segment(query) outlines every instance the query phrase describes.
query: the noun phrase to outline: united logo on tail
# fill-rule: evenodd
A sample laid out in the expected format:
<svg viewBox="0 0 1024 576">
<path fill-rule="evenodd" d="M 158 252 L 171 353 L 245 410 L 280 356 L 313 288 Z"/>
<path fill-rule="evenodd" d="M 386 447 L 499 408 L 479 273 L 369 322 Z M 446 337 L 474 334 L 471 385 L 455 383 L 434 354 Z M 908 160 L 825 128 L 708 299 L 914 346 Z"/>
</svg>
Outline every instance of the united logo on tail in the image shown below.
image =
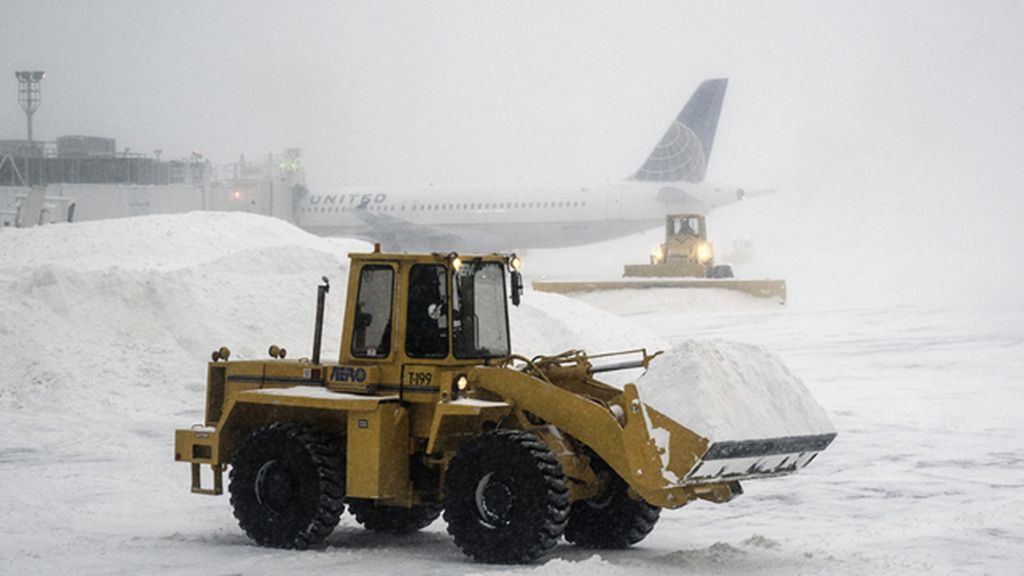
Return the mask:
<svg viewBox="0 0 1024 576">
<path fill-rule="evenodd" d="M 728 82 L 727 78 L 703 81 L 658 143 L 643 165 L 633 176 L 633 180 L 665 182 L 700 182 L 704 179 Z"/>
</svg>

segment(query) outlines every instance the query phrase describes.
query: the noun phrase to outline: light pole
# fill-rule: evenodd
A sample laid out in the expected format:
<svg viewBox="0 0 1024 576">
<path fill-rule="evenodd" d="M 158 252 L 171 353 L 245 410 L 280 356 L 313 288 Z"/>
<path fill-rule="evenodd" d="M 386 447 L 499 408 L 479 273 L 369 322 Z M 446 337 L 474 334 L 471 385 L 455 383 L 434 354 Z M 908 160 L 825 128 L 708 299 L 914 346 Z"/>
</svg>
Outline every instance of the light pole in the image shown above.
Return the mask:
<svg viewBox="0 0 1024 576">
<path fill-rule="evenodd" d="M 19 83 L 19 93 L 18 100 L 27 117 L 27 134 L 29 145 L 29 151 L 26 157 L 26 184 L 31 184 L 31 172 L 29 162 L 29 156 L 34 156 L 35 147 L 33 143 L 32 126 L 32 116 L 41 103 L 41 96 L 40 81 L 46 76 L 44 71 L 16 71 L 15 75 Z M 42 165 L 40 159 L 40 171 L 42 171 Z"/>
<path fill-rule="evenodd" d="M 30 143 L 33 141 L 32 128 L 32 117 L 41 102 L 41 95 L 40 82 L 45 76 L 45 72 L 41 71 L 15 71 L 16 77 L 19 83 L 19 103 L 27 115 L 27 138 Z"/>
</svg>

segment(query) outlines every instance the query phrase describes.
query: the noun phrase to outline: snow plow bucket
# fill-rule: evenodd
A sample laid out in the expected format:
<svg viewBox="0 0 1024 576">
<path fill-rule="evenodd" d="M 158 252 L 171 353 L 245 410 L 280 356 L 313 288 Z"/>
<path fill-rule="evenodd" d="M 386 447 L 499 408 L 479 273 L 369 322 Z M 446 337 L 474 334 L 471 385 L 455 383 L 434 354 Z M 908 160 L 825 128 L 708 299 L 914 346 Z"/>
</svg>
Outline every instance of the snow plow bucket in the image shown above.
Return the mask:
<svg viewBox="0 0 1024 576">
<path fill-rule="evenodd" d="M 645 350 L 593 355 L 574 350 L 553 357 L 515 358 L 526 363 L 518 369 L 488 366 L 472 368 L 468 373 L 469 385 L 514 401 L 515 408 L 539 422 L 557 422 L 558 434 L 570 436 L 590 449 L 650 505 L 676 509 L 697 498 L 724 503 L 740 492 L 739 481 L 795 473 L 810 463 L 835 438 L 835 431 L 825 411 L 778 357 L 757 346 L 716 340 L 690 340 L 677 345 L 663 353 L 647 354 Z M 621 390 L 592 378 L 598 373 L 645 367 L 645 372 L 633 383 L 624 384 Z M 612 362 L 611 358 L 634 352 L 643 353 L 640 360 Z M 563 465 L 571 468 L 580 464 L 574 459 Z"/>
<path fill-rule="evenodd" d="M 809 464 L 832 443 L 837 434 L 826 412 L 812 397 L 801 381 L 792 374 L 778 357 L 757 346 L 714 340 L 692 340 L 683 343 L 651 364 L 647 372 L 638 379 L 635 386 L 627 384 L 627 396 L 635 393 L 651 452 L 647 462 L 660 467 L 662 486 L 643 495 L 650 501 L 659 499 L 659 493 L 670 493 L 681 488 L 690 490 L 699 497 L 702 489 L 751 479 L 772 477 L 795 473 Z"/>
<path fill-rule="evenodd" d="M 835 433 L 822 434 L 757 440 L 716 442 L 711 445 L 695 467 L 682 479 L 684 483 L 714 482 L 776 476 L 795 472 L 809 464 L 822 451 L 827 448 L 835 437 Z"/>
<path fill-rule="evenodd" d="M 739 440 L 713 441 L 704 437 L 706 447 L 695 461 L 694 457 L 694 445 L 684 439 L 692 438 L 691 434 L 702 436 L 701 432 L 688 429 L 647 405 L 647 418 L 650 423 L 650 434 L 661 455 L 663 476 L 670 485 L 683 486 L 710 484 L 779 476 L 794 473 L 811 463 L 819 453 L 827 448 L 837 435 L 832 431 L 806 434 Z M 680 442 L 672 442 L 675 437 Z"/>
<path fill-rule="evenodd" d="M 785 280 L 748 280 L 691 278 L 689 279 L 644 279 L 594 282 L 586 281 L 560 281 L 556 282 L 536 281 L 531 284 L 535 291 L 565 294 L 594 292 L 599 291 L 638 289 L 722 289 L 742 292 L 758 298 L 774 298 L 784 305 L 788 296 Z"/>
</svg>

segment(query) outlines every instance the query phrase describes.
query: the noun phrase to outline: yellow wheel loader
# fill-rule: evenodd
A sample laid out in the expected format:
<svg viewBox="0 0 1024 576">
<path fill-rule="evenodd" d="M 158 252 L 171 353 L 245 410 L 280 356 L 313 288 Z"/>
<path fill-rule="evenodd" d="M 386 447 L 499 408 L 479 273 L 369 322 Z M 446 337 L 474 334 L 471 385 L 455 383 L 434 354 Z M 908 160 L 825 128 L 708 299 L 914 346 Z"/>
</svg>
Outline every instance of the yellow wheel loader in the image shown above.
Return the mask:
<svg viewBox="0 0 1024 576">
<path fill-rule="evenodd" d="M 786 300 L 786 283 L 781 280 L 736 280 L 730 264 L 716 264 L 713 245 L 708 241 L 705 216 L 698 214 L 671 214 L 666 217 L 665 242 L 656 247 L 651 255 L 649 264 L 635 265 L 624 265 L 624 280 L 607 282 L 585 281 L 570 282 L 540 281 L 533 283 L 533 289 L 540 291 L 562 293 L 572 293 L 608 290 L 661 288 L 714 288 L 740 291 L 756 297 L 775 298 L 784 304 Z"/>
<path fill-rule="evenodd" d="M 733 272 L 730 266 L 726 264 L 715 265 L 713 245 L 707 240 L 706 221 L 704 216 L 697 214 L 681 214 L 666 216 L 666 241 L 657 247 L 651 255 L 649 265 L 625 265 L 624 277 L 689 277 L 712 278 L 733 278 Z"/>
<path fill-rule="evenodd" d="M 580 547 L 623 548 L 642 540 L 654 527 L 662 508 L 678 508 L 696 499 L 723 503 L 741 493 L 740 480 L 789 474 L 803 467 L 831 442 L 835 433 L 714 443 L 643 403 L 633 383 L 618 389 L 595 378 L 604 371 L 648 367 L 655 355 L 642 350 L 589 356 L 580 351 L 530 358 L 513 354 L 510 344 L 507 301 L 518 305 L 522 288 L 518 257 L 501 255 L 387 254 L 376 251 L 352 254 L 341 349 L 337 361 L 320 362 L 320 347 L 327 282 L 319 287 L 313 351 L 309 358 L 287 359 L 285 349 L 271 345 L 268 360 L 233 360 L 226 346 L 215 351 L 208 365 L 205 422 L 175 432 L 175 460 L 191 464 L 192 493 L 218 495 L 224 492 L 223 473 L 230 468 L 227 490 L 239 525 L 257 545 L 301 549 L 321 545 L 347 508 L 366 529 L 395 534 L 414 532 L 430 524 L 442 513 L 457 546 L 479 562 L 523 564 L 546 554 L 561 537 Z"/>
</svg>

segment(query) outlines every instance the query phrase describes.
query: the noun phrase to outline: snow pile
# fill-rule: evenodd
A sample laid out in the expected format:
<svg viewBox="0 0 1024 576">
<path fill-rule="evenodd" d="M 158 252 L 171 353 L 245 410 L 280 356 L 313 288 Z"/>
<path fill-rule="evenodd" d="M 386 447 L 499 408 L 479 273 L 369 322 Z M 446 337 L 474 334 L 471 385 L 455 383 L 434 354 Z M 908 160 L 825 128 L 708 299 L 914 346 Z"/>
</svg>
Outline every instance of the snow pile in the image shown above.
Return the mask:
<svg viewBox="0 0 1024 576">
<path fill-rule="evenodd" d="M 715 441 L 739 440 L 806 435 L 835 432 L 825 411 L 812 397 L 803 383 L 788 370 L 779 357 L 758 346 L 714 339 L 710 340 L 687 340 L 653 361 L 649 369 L 637 382 L 641 399 L 648 405 L 697 433 Z"/>
<path fill-rule="evenodd" d="M 310 355 L 317 285 L 327 275 L 332 285 L 325 314 L 323 358 L 335 359 L 339 347 L 348 268 L 347 252 L 369 250 L 367 243 L 313 236 L 283 221 L 244 213 L 198 213 L 163 215 L 3 231 L 4 256 L 0 263 L 0 393 L 0 407 L 25 412 L 48 410 L 85 422 L 157 417 L 202 407 L 206 364 L 211 351 L 225 344 L 232 350 L 232 359 L 266 358 L 270 343 L 286 348 L 292 358 Z M 661 340 L 632 328 L 629 322 L 563 296 L 529 293 L 520 308 L 511 310 L 513 350 L 524 355 L 556 354 L 572 347 L 596 352 L 645 346 L 665 347 Z M 634 377 L 635 371 L 615 376 Z"/>
<path fill-rule="evenodd" d="M 775 298 L 760 298 L 738 291 L 726 289 L 683 289 L 658 288 L 654 289 L 637 289 L 610 291 L 599 291 L 574 295 L 577 299 L 596 307 L 623 316 L 630 316 L 663 312 L 696 314 L 739 313 L 763 311 L 774 312 L 783 308 Z"/>
<path fill-rule="evenodd" d="M 237 213 L 192 213 L 3 231 L 4 256 L 0 267 L 0 407 L 20 408 L 30 405 L 97 421 L 150 409 L 156 412 L 200 406 L 205 377 L 205 362 L 211 350 L 227 344 L 236 358 L 265 357 L 268 344 L 279 343 L 297 357 L 310 353 L 316 289 L 322 275 L 330 278 L 337 294 L 345 289 L 347 251 L 367 249 L 365 244 L 317 238 L 279 220 Z M 337 345 L 341 310 L 334 298 L 329 306 L 325 348 Z"/>
<path fill-rule="evenodd" d="M 605 560 L 598 553 L 578 561 L 557 558 L 546 561 L 540 566 L 532 567 L 528 569 L 529 574 L 536 576 L 616 576 L 623 574 L 622 567 Z M 521 567 L 507 567 L 503 569 L 499 567 L 490 569 L 485 572 L 479 571 L 470 572 L 465 576 L 500 576 L 514 574 L 521 574 L 525 572 Z"/>
<path fill-rule="evenodd" d="M 0 408 L 45 408 L 93 421 L 107 420 L 113 415 L 159 416 L 202 405 L 206 360 L 211 350 L 227 344 L 236 359 L 265 358 L 269 344 L 282 345 L 294 358 L 310 354 L 316 289 L 322 275 L 330 278 L 333 288 L 325 315 L 324 354 L 329 360 L 338 350 L 347 275 L 347 252 L 367 250 L 365 243 L 315 237 L 279 220 L 238 213 L 190 213 L 4 231 L 5 258 L 0 262 L 0 393 Z M 823 413 L 778 359 L 757 348 L 721 342 L 688 342 L 657 360 L 640 382 L 643 398 L 700 433 L 738 437 L 802 433 L 828 423 Z M 562 295 L 529 292 L 521 307 L 511 312 L 513 350 L 526 356 L 556 354 L 569 349 L 584 349 L 592 353 L 646 347 L 650 350 L 666 347 L 666 341 L 619 317 Z M 635 370 L 603 375 L 611 383 L 621 384 L 636 377 Z"/>
<path fill-rule="evenodd" d="M 623 318 L 581 302 L 575 298 L 562 295 L 531 291 L 524 295 L 521 307 L 510 311 L 513 351 L 521 356 L 553 355 L 572 349 L 581 349 L 593 354 L 646 347 L 650 352 L 667 347 L 667 342 Z M 636 378 L 638 372 L 634 370 L 601 374 L 601 379 L 613 384 L 623 384 Z"/>
<path fill-rule="evenodd" d="M 361 242 L 332 240 L 310 235 L 283 221 L 244 213 L 194 212 L 182 215 L 162 215 L 44 226 L 27 229 L 9 229 L 3 231 L 4 258 L 0 263 L 0 274 L 6 275 L 46 265 L 69 268 L 78 271 L 114 269 L 165 271 L 199 266 L 204 264 L 237 262 L 237 256 L 259 254 L 273 255 L 284 248 L 336 253 L 339 249 L 364 250 L 367 245 Z M 275 268 L 279 258 L 266 258 L 263 264 Z"/>
</svg>

